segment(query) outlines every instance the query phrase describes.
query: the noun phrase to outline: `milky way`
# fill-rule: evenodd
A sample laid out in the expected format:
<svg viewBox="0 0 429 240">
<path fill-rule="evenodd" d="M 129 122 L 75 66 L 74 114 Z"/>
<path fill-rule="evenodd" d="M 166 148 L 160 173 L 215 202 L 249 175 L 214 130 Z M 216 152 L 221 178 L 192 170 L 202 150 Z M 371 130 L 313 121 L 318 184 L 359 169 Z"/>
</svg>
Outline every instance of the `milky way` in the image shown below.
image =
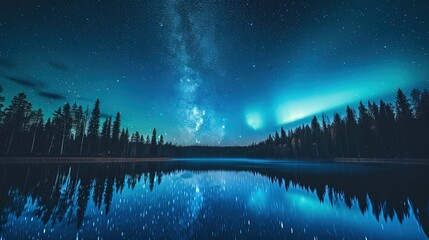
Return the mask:
<svg viewBox="0 0 429 240">
<path fill-rule="evenodd" d="M 171 28 L 168 47 L 175 58 L 174 62 L 178 75 L 177 88 L 178 94 L 177 103 L 178 107 L 176 116 L 179 118 L 181 135 L 182 142 L 186 144 L 198 144 L 202 142 L 210 144 L 220 143 L 224 135 L 223 123 L 216 112 L 210 106 L 214 97 L 213 92 L 205 90 L 206 86 L 211 79 L 205 78 L 199 70 L 201 68 L 216 71 L 216 46 L 214 42 L 214 30 L 216 5 L 211 4 L 192 6 L 186 1 L 167 1 L 165 4 L 169 19 Z"/>
</svg>

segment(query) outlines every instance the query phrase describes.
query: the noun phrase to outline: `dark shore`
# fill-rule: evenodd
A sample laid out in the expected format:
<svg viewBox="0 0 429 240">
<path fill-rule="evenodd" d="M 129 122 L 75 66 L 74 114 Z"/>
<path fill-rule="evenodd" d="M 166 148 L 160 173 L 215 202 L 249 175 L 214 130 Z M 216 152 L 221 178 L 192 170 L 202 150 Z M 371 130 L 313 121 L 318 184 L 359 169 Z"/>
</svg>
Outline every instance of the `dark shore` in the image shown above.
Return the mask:
<svg viewBox="0 0 429 240">
<path fill-rule="evenodd" d="M 0 164 L 41 164 L 50 163 L 54 164 L 59 163 L 109 163 L 132 162 L 138 162 L 159 161 L 167 161 L 172 159 L 170 158 L 132 158 L 100 157 L 47 157 L 25 157 L 21 156 L 17 157 L 16 156 L 12 157 L 0 157 Z"/>
<path fill-rule="evenodd" d="M 337 158 L 333 159 L 334 162 L 355 163 L 377 163 L 396 164 L 418 164 L 429 165 L 429 159 L 404 159 L 384 158 Z"/>
<path fill-rule="evenodd" d="M 43 164 L 50 163 L 54 164 L 59 163 L 99 163 L 142 162 L 167 161 L 174 159 L 172 158 L 140 158 L 118 157 L 105 157 L 101 156 L 89 157 L 72 157 L 64 156 L 54 157 L 26 156 L 0 156 L 0 164 Z M 382 158 L 337 158 L 333 159 L 326 159 L 322 160 L 314 159 L 301 159 L 303 162 L 308 161 L 333 162 L 346 163 L 373 163 L 400 164 L 412 164 L 429 165 L 429 159 L 404 159 Z M 279 159 L 279 161 L 286 160 L 290 160 L 288 159 Z"/>
</svg>

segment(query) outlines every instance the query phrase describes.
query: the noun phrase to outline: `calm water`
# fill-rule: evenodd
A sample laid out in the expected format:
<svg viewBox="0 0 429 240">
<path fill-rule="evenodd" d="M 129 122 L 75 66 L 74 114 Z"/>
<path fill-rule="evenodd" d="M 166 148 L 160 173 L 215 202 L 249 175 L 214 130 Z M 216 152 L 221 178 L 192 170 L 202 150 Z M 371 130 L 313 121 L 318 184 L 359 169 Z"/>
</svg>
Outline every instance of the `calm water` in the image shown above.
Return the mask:
<svg viewBox="0 0 429 240">
<path fill-rule="evenodd" d="M 427 185 L 429 178 L 429 166 L 410 166 L 394 165 L 322 163 L 236 159 L 183 159 L 160 163 L 82 164 L 51 164 L 26 166 L 14 165 L 0 165 L 0 239 L 40 238 L 48 239 L 233 239 L 428 239 L 429 229 L 429 189 Z"/>
</svg>

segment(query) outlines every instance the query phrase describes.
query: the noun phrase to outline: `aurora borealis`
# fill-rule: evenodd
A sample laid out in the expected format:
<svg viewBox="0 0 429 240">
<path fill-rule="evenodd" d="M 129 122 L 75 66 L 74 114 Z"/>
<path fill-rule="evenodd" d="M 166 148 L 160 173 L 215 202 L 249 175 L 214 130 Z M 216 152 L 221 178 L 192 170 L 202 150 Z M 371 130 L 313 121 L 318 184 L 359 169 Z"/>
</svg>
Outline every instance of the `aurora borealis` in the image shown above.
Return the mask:
<svg viewBox="0 0 429 240">
<path fill-rule="evenodd" d="M 92 106 L 96 98 L 100 98 L 102 113 L 108 116 L 120 111 L 123 117 L 123 125 L 148 135 L 155 126 L 169 141 L 180 144 L 239 145 L 258 141 L 281 126 L 292 127 L 324 112 L 330 117 L 334 111 L 343 112 L 346 105 L 356 106 L 360 100 L 367 101 L 392 100 L 398 87 L 408 93 L 413 88 L 427 88 L 429 84 L 429 3 L 425 1 L 345 1 L 341 0 L 323 1 L 197 1 L 172 0 L 152 1 L 69 1 L 52 2 L 7 0 L 0 3 L 0 83 L 3 87 L 7 105 L 13 96 L 23 90 L 36 108 L 43 108 L 46 119 L 58 107 L 67 101 Z"/>
</svg>

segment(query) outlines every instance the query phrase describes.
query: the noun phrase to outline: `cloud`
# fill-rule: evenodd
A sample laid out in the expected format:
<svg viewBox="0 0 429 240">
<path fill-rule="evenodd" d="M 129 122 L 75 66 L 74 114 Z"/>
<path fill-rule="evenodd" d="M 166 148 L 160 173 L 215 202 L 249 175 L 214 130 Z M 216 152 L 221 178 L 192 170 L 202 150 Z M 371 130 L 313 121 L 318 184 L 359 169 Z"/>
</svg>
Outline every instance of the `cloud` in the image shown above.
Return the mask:
<svg viewBox="0 0 429 240">
<path fill-rule="evenodd" d="M 69 66 L 68 66 L 65 64 L 59 61 L 49 60 L 48 63 L 52 68 L 56 70 L 65 72 L 69 72 L 70 70 Z"/>
<path fill-rule="evenodd" d="M 43 97 L 46 98 L 54 100 L 61 100 L 66 99 L 66 96 L 60 94 L 47 92 L 43 91 L 39 91 L 38 94 Z"/>
<path fill-rule="evenodd" d="M 27 79 L 18 77 L 14 77 L 8 76 L 3 75 L 2 77 L 12 82 L 19 84 L 23 86 L 35 88 L 42 87 L 44 86 L 44 84 L 40 82 Z"/>
</svg>

